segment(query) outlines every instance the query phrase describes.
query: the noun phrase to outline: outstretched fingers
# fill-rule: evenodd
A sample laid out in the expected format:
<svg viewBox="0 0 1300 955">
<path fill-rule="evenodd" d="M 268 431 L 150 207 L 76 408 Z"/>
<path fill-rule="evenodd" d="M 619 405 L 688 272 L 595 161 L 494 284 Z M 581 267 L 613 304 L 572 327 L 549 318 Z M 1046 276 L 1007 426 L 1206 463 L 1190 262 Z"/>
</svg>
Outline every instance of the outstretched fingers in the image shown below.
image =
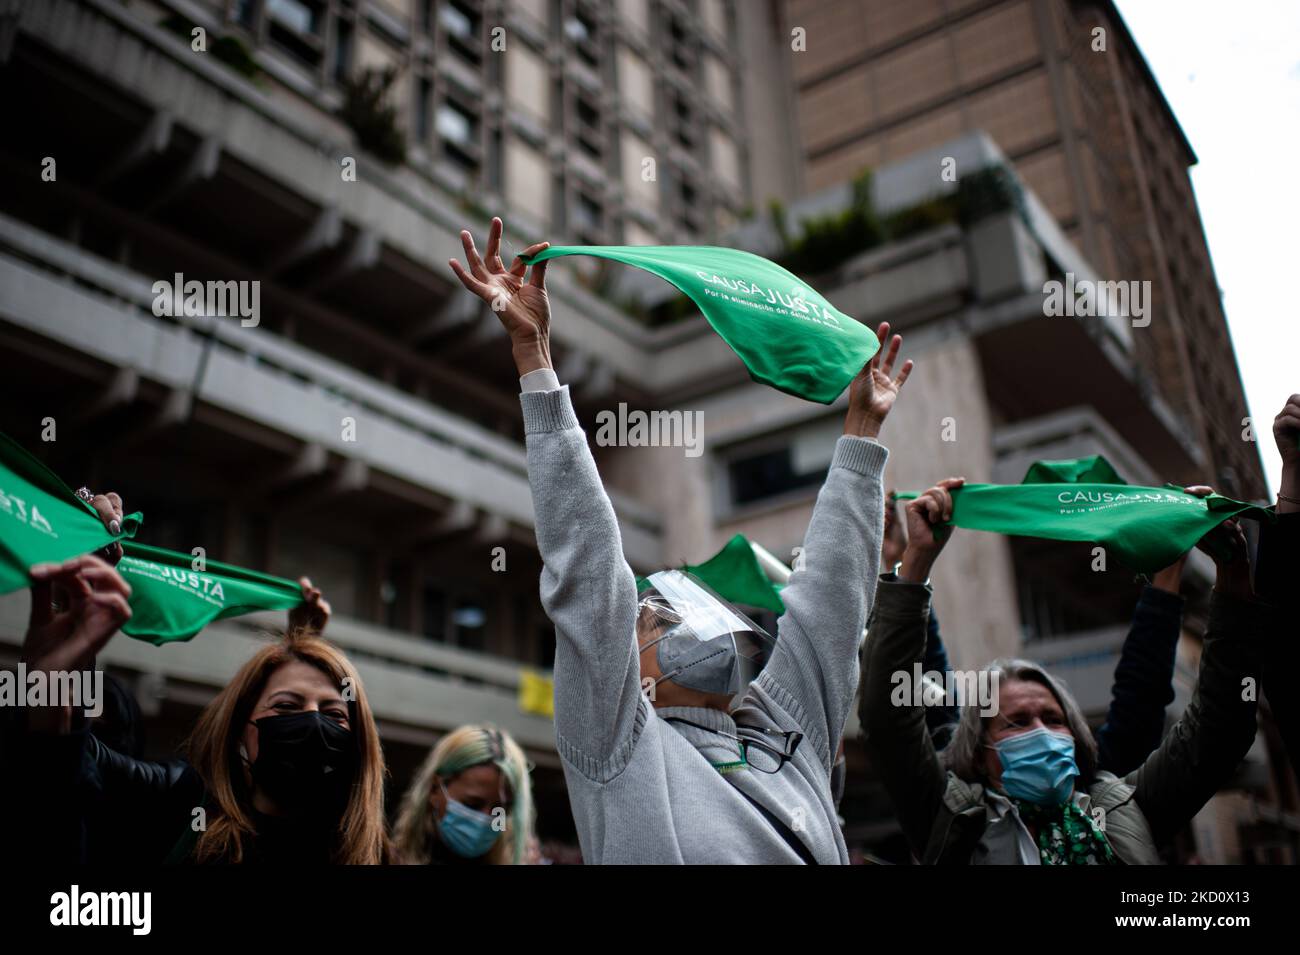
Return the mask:
<svg viewBox="0 0 1300 955">
<path fill-rule="evenodd" d="M 488 286 L 470 273 L 456 258 L 449 259 L 449 265 L 454 273 L 466 289 L 484 300 L 491 300 L 492 292 Z"/>
<path fill-rule="evenodd" d="M 460 234 L 469 270 L 473 276 L 483 282 L 487 282 L 489 277 L 477 250 L 471 233 L 463 229 Z"/>
<path fill-rule="evenodd" d="M 884 350 L 882 341 L 882 351 L 884 351 L 884 357 L 879 367 L 882 374 L 888 379 L 892 376 L 894 366 L 897 360 L 901 346 L 901 336 L 895 334 L 888 342 L 888 348 Z"/>
<path fill-rule="evenodd" d="M 896 388 L 900 389 L 908 378 L 914 366 L 914 362 L 909 358 L 904 363 L 900 370 L 898 375 L 894 380 L 894 384 Z"/>
<path fill-rule="evenodd" d="M 886 321 L 879 324 L 876 334 L 879 345 L 876 353 L 869 362 L 869 367 L 874 368 L 880 367 L 881 361 L 884 355 L 887 341 L 891 327 L 890 323 Z"/>
<path fill-rule="evenodd" d="M 503 223 L 499 217 L 494 217 L 490 225 L 485 257 L 487 268 L 494 273 L 500 273 L 506 271 L 500 255 L 501 240 L 503 232 Z"/>
</svg>

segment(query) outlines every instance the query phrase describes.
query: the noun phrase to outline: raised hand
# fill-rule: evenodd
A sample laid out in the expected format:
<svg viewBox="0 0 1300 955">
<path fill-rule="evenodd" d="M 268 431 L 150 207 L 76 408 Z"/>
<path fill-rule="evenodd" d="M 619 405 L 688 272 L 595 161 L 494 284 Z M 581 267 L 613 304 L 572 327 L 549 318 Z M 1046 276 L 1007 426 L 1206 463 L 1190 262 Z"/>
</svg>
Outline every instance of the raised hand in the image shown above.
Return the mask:
<svg viewBox="0 0 1300 955">
<path fill-rule="evenodd" d="M 465 287 L 490 305 L 510 337 L 514 356 L 520 376 L 534 370 L 551 367 L 549 347 L 550 309 L 545 287 L 546 262 L 529 267 L 523 262 L 522 255 L 534 255 L 549 247 L 549 242 L 537 243 L 529 247 L 506 268 L 500 256 L 500 247 L 503 225 L 500 218 L 494 217 L 490 227 L 484 259 L 480 257 L 469 231 L 460 232 L 468 269 L 455 259 L 448 260 L 450 267 Z"/>
<path fill-rule="evenodd" d="M 121 523 L 124 513 L 124 507 L 121 497 L 113 492 L 93 495 L 83 487 L 76 495 L 91 505 L 110 533 L 117 534 L 121 532 Z M 121 543 L 113 542 L 97 552 L 109 564 L 115 566 L 123 556 L 124 552 Z"/>
<path fill-rule="evenodd" d="M 941 481 L 908 503 L 905 509 L 908 541 L 899 574 L 901 580 L 920 583 L 927 580 L 932 566 L 951 535 L 952 527 L 946 523 L 952 519 L 953 507 L 951 492 L 965 483 L 965 477 L 952 477 Z"/>
<path fill-rule="evenodd" d="M 891 570 L 901 561 L 907 545 L 907 537 L 901 516 L 899 503 L 892 489 L 886 496 L 884 511 L 884 531 L 882 543 L 881 567 Z"/>
<path fill-rule="evenodd" d="M 1283 514 L 1300 512 L 1300 394 L 1293 394 L 1273 421 L 1273 433 L 1283 464 L 1281 486 L 1278 496 L 1278 513 Z"/>
<path fill-rule="evenodd" d="M 64 672 L 87 669 L 93 666 L 95 656 L 108 640 L 132 616 L 128 601 L 131 589 L 116 570 L 98 556 L 86 555 L 58 564 L 42 564 L 32 567 L 32 603 L 28 629 L 24 639 L 22 657 L 31 671 Z M 35 728 L 66 732 L 71 720 L 70 706 L 34 714 L 31 724 Z"/>
<path fill-rule="evenodd" d="M 313 586 L 309 578 L 303 576 L 298 581 L 305 602 L 289 611 L 289 630 L 304 630 L 319 634 L 323 632 L 331 617 L 331 608 L 329 602 L 325 600 L 320 589 Z"/>
<path fill-rule="evenodd" d="M 1284 463 L 1300 464 L 1300 394 L 1293 394 L 1275 418 L 1273 425 L 1273 434 Z"/>
<path fill-rule="evenodd" d="M 894 404 L 902 387 L 914 365 L 910 359 L 903 364 L 896 377 L 892 377 L 902 340 L 897 334 L 889 341 L 890 323 L 884 322 L 879 327 L 877 334 L 881 347 L 853 381 L 850 387 L 849 409 L 846 418 L 844 434 L 875 438 Z"/>
<path fill-rule="evenodd" d="M 1216 564 L 1215 591 L 1226 592 L 1248 599 L 1252 596 L 1249 550 L 1244 532 L 1237 520 L 1231 519 L 1223 522 L 1207 533 L 1197 542 L 1196 547 L 1210 556 Z M 1204 498 L 1215 492 L 1210 486 L 1190 486 L 1184 488 L 1185 493 Z"/>
</svg>

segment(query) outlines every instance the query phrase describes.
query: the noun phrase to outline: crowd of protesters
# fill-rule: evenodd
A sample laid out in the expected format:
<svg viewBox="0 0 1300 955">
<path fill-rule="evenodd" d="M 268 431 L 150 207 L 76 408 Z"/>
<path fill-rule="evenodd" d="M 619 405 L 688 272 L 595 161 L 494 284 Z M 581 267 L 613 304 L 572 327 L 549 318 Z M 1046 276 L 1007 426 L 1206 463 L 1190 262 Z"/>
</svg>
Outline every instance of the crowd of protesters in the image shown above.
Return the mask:
<svg viewBox="0 0 1300 955">
<path fill-rule="evenodd" d="M 584 862 L 593 863 L 847 863 L 850 859 L 838 812 L 844 777 L 844 729 L 856 705 L 865 746 L 916 862 L 970 864 L 1157 864 L 1173 838 L 1231 777 L 1255 739 L 1260 683 L 1293 766 L 1300 766 L 1300 710 L 1293 677 L 1300 659 L 1293 620 L 1300 575 L 1300 397 L 1293 395 L 1273 423 L 1284 467 L 1276 514 L 1253 550 L 1235 521 L 1221 523 L 1199 545 L 1214 558 L 1216 575 L 1194 697 L 1166 732 L 1182 610 L 1179 583 L 1184 556 L 1143 588 L 1123 647 L 1105 723 L 1094 733 L 1067 686 L 1030 659 L 998 659 L 982 668 L 997 696 L 983 705 L 898 705 L 893 675 L 950 669 L 932 604 L 931 571 L 952 534 L 953 493 L 965 479 L 947 476 L 901 508 L 881 487 L 888 452 L 881 436 L 912 369 L 887 323 L 879 327 L 880 350 L 851 384 L 845 423 L 804 539 L 803 560 L 780 595 L 785 608 L 771 636 L 687 573 L 668 569 L 638 579 L 624 560 L 618 524 L 568 393 L 551 364 L 545 263 L 524 263 L 547 244 L 533 245 L 507 269 L 500 256 L 501 220 L 493 220 L 484 253 L 462 232 L 466 261 L 449 263 L 465 287 L 491 305 L 507 330 L 519 378 L 545 610 L 555 627 L 554 733 Z M 525 864 L 539 860 L 529 762 L 510 734 L 490 725 L 466 725 L 448 732 L 426 757 L 389 828 L 384 805 L 385 760 L 374 716 L 355 665 L 323 636 L 331 608 L 308 579 L 284 635 L 248 659 L 200 715 L 180 759 L 144 761 L 130 729 L 139 719 L 127 692 L 94 723 L 65 706 L 26 709 L 5 723 L 4 774 L 27 833 L 46 860 L 129 863 Z M 32 611 L 22 656 L 29 671 L 92 670 L 96 655 L 130 617 L 128 586 L 113 567 L 121 548 L 32 569 Z M 123 519 L 122 499 L 109 492 L 92 501 L 107 525 Z"/>
</svg>

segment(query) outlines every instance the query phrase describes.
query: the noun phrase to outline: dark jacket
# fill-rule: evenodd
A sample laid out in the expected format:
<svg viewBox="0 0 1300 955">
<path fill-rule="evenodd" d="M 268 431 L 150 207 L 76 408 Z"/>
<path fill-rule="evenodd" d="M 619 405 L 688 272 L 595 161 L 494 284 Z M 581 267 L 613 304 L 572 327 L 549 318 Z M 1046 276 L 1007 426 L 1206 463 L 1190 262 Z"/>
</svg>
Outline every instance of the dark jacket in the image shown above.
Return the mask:
<svg viewBox="0 0 1300 955">
<path fill-rule="evenodd" d="M 923 655 L 931 594 L 929 586 L 902 582 L 892 575 L 881 576 L 868 640 L 863 648 L 863 687 L 859 713 L 867 748 L 892 800 L 904 834 L 916 857 L 924 863 L 1016 862 L 1017 826 L 1008 824 L 1009 801 L 977 780 L 962 780 L 943 769 L 926 728 L 924 707 L 891 704 L 891 673 L 908 672 Z M 1121 778 L 1105 772 L 1080 783 L 1081 809 L 1104 808 L 1106 837 L 1121 860 L 1134 865 L 1159 863 L 1158 849 L 1180 830 L 1229 777 L 1252 744 L 1256 726 L 1256 703 L 1242 698 L 1242 679 L 1258 678 L 1260 649 L 1267 622 L 1264 607 L 1215 593 L 1204 643 L 1198 688 L 1182 717 L 1141 767 Z"/>
<path fill-rule="evenodd" d="M 1166 709 L 1175 699 L 1173 679 L 1184 601 L 1181 596 L 1148 585 L 1142 589 L 1116 668 L 1110 702 L 1105 722 L 1096 732 L 1099 768 L 1121 777 L 1140 767 L 1149 755 L 1157 749 L 1164 734 Z"/>
<path fill-rule="evenodd" d="M 82 725 L 67 734 L 34 733 L 14 725 L 5 762 L 5 780 L 11 787 L 12 808 L 24 822 L 18 835 L 20 852 L 16 857 L 76 863 L 97 862 L 150 865 L 193 862 L 192 854 L 201 832 L 193 827 L 200 809 L 209 821 L 213 810 L 200 775 L 181 758 L 159 762 L 137 759 L 115 752 Z M 331 835 L 293 819 L 252 813 L 257 836 L 246 848 L 244 863 L 323 864 L 330 862 Z M 128 854 L 114 860 L 96 856 L 93 832 L 110 826 L 130 834 Z"/>
<path fill-rule="evenodd" d="M 1258 596 L 1269 605 L 1274 615 L 1274 631 L 1277 636 L 1268 649 L 1262 687 L 1285 747 L 1293 771 L 1300 779 L 1300 691 L 1296 686 L 1300 671 L 1300 513 L 1278 515 L 1276 522 L 1263 522 L 1256 563 L 1255 588 Z"/>
<path fill-rule="evenodd" d="M 25 822 L 18 839 L 43 841 L 47 849 L 37 856 L 71 863 L 156 864 L 163 861 L 172 845 L 190 825 L 193 809 L 203 804 L 204 787 L 196 772 L 182 759 L 158 762 L 135 759 L 110 749 L 82 723 L 67 734 L 29 732 L 21 722 L 11 726 L 4 766 L 13 808 Z M 96 833 L 111 827 L 133 836 L 128 840 L 117 839 L 114 844 L 130 846 L 126 856 L 106 860 L 96 849 Z"/>
</svg>

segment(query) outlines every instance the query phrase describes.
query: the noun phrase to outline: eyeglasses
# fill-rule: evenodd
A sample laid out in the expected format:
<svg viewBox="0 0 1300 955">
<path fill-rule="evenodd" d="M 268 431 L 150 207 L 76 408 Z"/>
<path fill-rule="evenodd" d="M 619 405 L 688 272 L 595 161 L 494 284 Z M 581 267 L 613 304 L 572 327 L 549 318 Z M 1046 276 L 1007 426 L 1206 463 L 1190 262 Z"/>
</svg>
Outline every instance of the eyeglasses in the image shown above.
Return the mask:
<svg viewBox="0 0 1300 955">
<path fill-rule="evenodd" d="M 743 735 L 735 735 L 721 731 L 678 717 L 668 717 L 666 721 L 681 723 L 731 739 L 737 743 L 742 761 L 757 771 L 770 774 L 778 772 L 786 762 L 792 758 L 804 735 L 797 731 L 782 731 L 750 725 L 737 725 L 737 731 Z"/>
</svg>

